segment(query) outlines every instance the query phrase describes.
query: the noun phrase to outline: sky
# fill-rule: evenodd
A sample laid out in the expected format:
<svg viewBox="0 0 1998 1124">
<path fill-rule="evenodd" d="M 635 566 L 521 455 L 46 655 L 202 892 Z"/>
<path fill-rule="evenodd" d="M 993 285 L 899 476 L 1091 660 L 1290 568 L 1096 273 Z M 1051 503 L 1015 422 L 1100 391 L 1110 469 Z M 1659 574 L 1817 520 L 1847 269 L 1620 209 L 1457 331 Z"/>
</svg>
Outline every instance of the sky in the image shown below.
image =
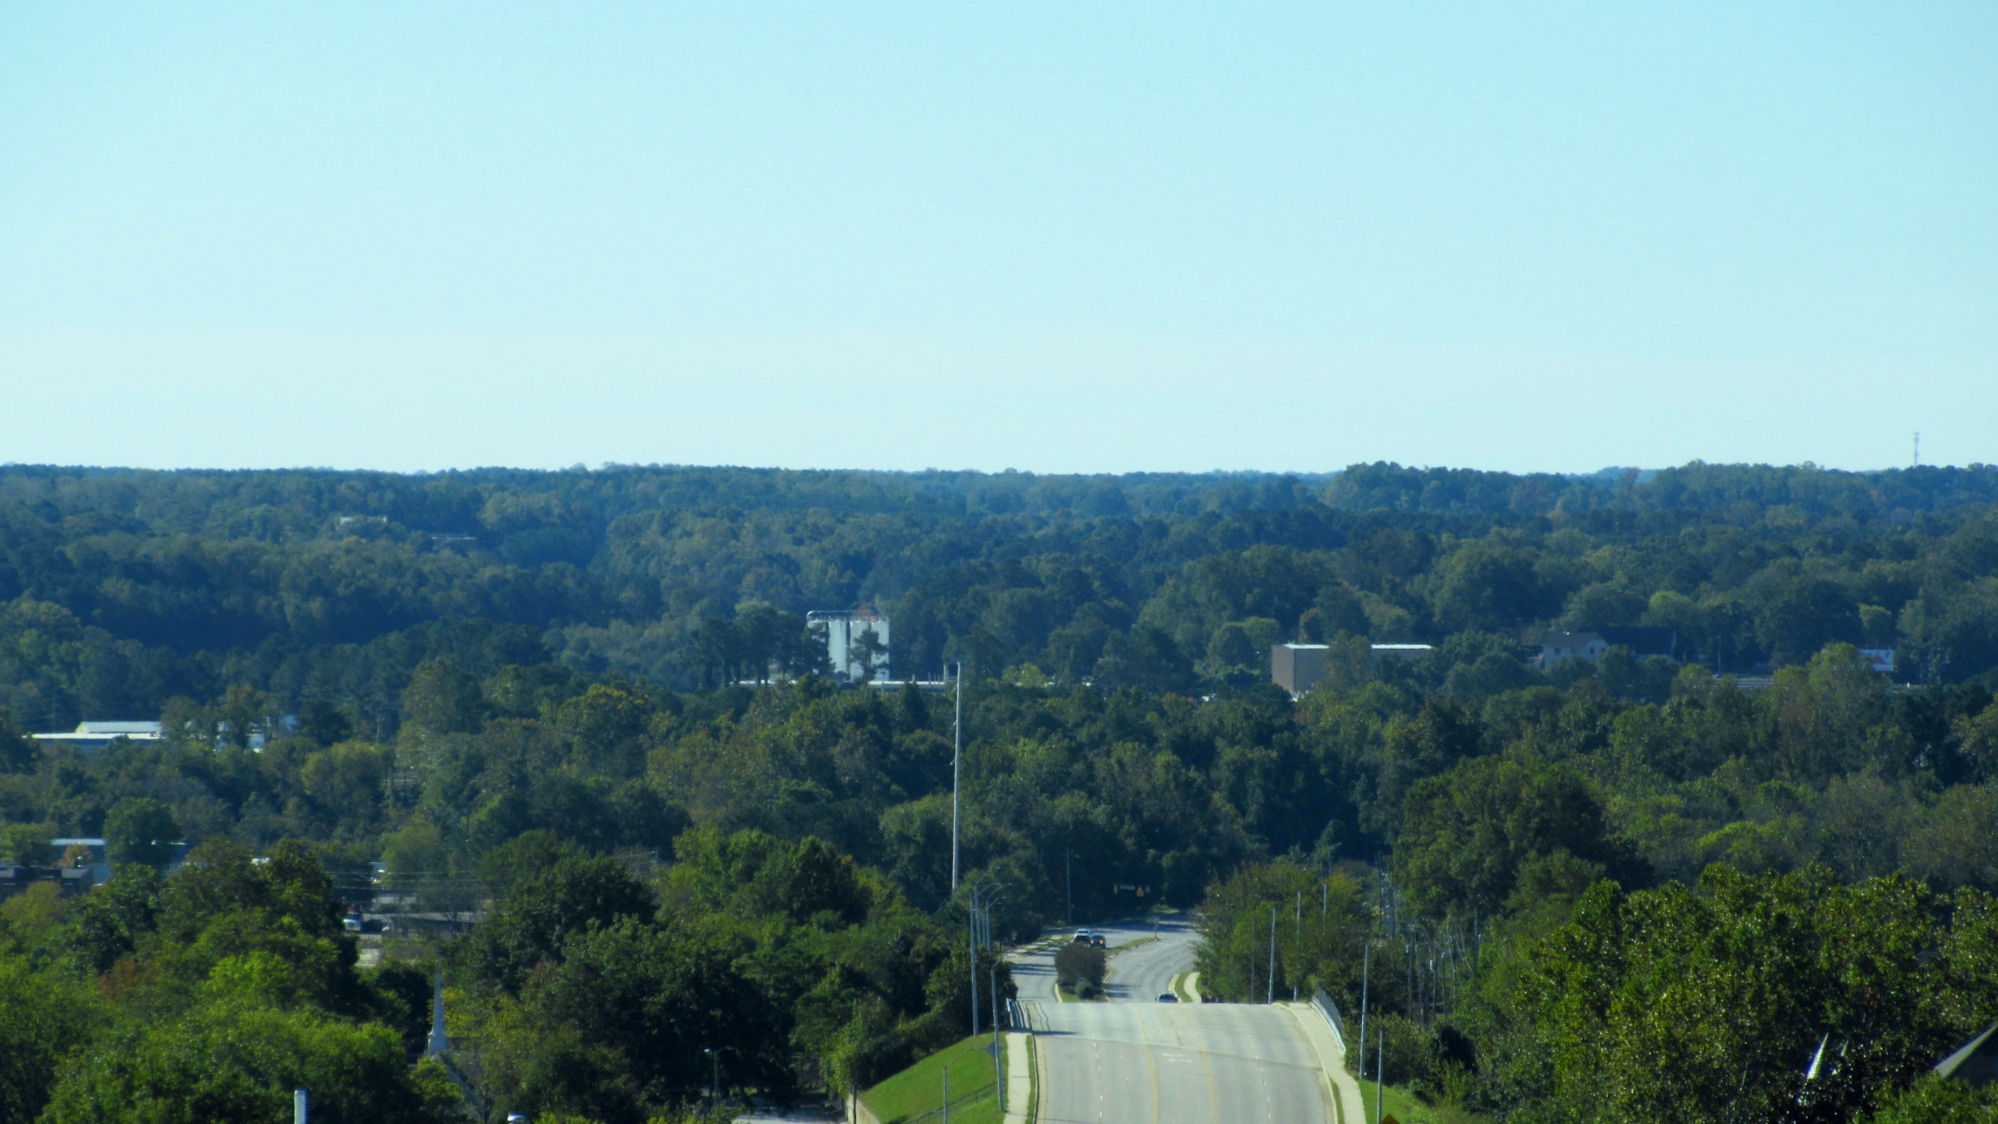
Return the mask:
<svg viewBox="0 0 1998 1124">
<path fill-rule="evenodd" d="M 129 3 L 0 5 L 0 463 L 395 469 L 644 464 L 1061 472 L 1330 471 L 1360 461 L 1561 473 L 1706 460 L 1878 469 L 1921 464 L 1998 462 L 1998 4 L 1968 3 L 1041 4 Z"/>
</svg>

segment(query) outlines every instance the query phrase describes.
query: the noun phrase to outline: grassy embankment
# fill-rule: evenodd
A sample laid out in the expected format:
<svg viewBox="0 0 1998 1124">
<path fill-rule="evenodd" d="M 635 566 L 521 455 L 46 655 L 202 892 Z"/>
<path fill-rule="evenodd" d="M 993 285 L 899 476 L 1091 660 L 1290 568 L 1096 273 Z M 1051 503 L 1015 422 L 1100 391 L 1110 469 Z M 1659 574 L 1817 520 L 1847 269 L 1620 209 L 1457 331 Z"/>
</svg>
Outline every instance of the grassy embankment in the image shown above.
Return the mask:
<svg viewBox="0 0 1998 1124">
<path fill-rule="evenodd" d="M 1383 1119 L 1390 1116 L 1401 1124 L 1483 1124 L 1483 1119 L 1455 1106 L 1431 1106 L 1402 1087 L 1386 1086 Z M 1376 1085 L 1371 1081 L 1360 1081 L 1360 1088 L 1365 1107 L 1366 1119 L 1356 1124 L 1372 1124 L 1376 1116 Z"/>
<path fill-rule="evenodd" d="M 987 1033 L 963 1040 L 924 1059 L 863 1093 L 860 1100 L 884 1124 L 910 1121 L 941 1109 L 945 1069 L 949 1070 L 952 1124 L 1000 1124 L 1001 1116 L 994 1090 L 994 1069 L 989 1051 L 993 1038 Z"/>
</svg>

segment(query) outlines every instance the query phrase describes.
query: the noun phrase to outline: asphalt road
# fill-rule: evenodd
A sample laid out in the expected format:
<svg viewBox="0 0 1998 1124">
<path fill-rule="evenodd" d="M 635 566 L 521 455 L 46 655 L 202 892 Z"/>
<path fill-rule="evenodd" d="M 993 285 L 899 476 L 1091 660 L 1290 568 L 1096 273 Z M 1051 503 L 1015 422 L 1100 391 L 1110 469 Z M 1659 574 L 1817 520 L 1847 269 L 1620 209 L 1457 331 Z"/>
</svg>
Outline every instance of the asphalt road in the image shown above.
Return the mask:
<svg viewBox="0 0 1998 1124">
<path fill-rule="evenodd" d="M 1105 990 L 1113 1002 L 1137 1001 L 1154 1002 L 1159 994 L 1170 990 L 1174 975 L 1192 970 L 1197 934 L 1189 917 L 1176 916 L 1128 923 L 1094 926 L 1095 930 L 1105 935 L 1110 955 Z M 1051 1004 L 1056 1002 L 1051 951 L 1015 955 L 1012 967 L 1021 998 Z"/>
<path fill-rule="evenodd" d="M 1107 1003 L 1057 1003 L 1054 997 L 1051 953 L 1017 957 L 1014 969 L 1036 1038 L 1040 1120 L 1054 1124 L 1199 1124 L 1293 1124 L 1332 1120 L 1331 1103 L 1318 1059 L 1297 1021 L 1298 1009 L 1257 1005 L 1160 1003 L 1155 1000 L 1177 973 L 1191 970 L 1195 936 L 1188 921 L 1161 920 L 1156 941 L 1150 923 L 1096 927 L 1107 935 L 1111 953 Z"/>
</svg>

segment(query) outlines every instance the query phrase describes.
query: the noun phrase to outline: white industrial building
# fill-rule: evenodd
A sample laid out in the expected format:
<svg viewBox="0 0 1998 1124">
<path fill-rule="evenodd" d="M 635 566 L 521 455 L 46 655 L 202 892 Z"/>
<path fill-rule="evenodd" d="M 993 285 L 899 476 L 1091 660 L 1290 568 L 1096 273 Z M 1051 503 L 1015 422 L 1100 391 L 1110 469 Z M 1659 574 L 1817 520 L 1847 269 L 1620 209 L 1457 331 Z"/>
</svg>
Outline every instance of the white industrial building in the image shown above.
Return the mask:
<svg viewBox="0 0 1998 1124">
<path fill-rule="evenodd" d="M 100 751 L 116 741 L 155 742 L 163 740 L 162 722 L 156 721 L 119 721 L 89 720 L 79 724 L 73 732 L 34 733 L 29 736 L 44 746 L 68 746 L 88 754 Z"/>
<path fill-rule="evenodd" d="M 809 611 L 806 616 L 807 628 L 824 632 L 828 657 L 835 678 L 851 683 L 890 678 L 889 647 L 890 643 L 889 622 L 869 606 L 850 611 Z"/>
</svg>

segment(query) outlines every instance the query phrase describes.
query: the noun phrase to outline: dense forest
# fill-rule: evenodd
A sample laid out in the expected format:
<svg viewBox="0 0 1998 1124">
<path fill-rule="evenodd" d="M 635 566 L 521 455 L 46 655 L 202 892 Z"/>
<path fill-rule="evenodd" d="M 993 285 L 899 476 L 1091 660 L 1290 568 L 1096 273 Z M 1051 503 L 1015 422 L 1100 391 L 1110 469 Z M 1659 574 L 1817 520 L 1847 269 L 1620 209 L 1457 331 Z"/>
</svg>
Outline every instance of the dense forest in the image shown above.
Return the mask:
<svg viewBox="0 0 1998 1124">
<path fill-rule="evenodd" d="M 311 1080 L 318 1119 L 433 1119 L 519 1109 L 618 1124 L 695 1110 L 708 1083 L 778 1093 L 861 1086 L 964 1033 L 969 1005 L 964 893 L 950 888 L 951 693 L 836 683 L 805 613 L 870 605 L 893 622 L 893 675 L 933 680 L 962 663 L 966 874 L 1005 887 L 1000 932 L 1204 903 L 1203 986 L 1229 1000 L 1323 987 L 1382 1032 L 1391 1076 L 1449 1109 L 1505 1121 L 1922 1121 L 1975 1111 L 1976 1093 L 1917 1077 L 1998 1013 L 1998 499 L 1998 469 L 1830 470 L 1699 465 L 1570 477 L 1363 465 L 1320 477 L 1236 474 L 1079 477 L 638 467 L 431 474 L 0 469 L 0 861 L 53 866 L 52 837 L 106 837 L 118 873 L 88 895 L 41 883 L 0 905 L 0 1119 L 263 1119 Z M 366 968 L 339 911 L 390 894 L 405 908 L 481 919 L 459 940 L 398 937 Z M 1539 668 L 1531 657 L 1550 630 L 1669 628 L 1676 658 L 1610 652 Z M 84 752 L 26 738 L 89 720 L 160 718 L 164 739 Z M 1328 644 L 1328 678 L 1297 700 L 1269 682 L 1272 643 Z M 415 1065 L 441 968 L 464 1070 Z M 1433 645 L 1412 662 L 1374 658 L 1369 642 Z M 1893 649 L 1895 673 L 1871 671 L 1859 649 Z M 1273 961 L 1254 955 L 1279 909 Z"/>
</svg>

